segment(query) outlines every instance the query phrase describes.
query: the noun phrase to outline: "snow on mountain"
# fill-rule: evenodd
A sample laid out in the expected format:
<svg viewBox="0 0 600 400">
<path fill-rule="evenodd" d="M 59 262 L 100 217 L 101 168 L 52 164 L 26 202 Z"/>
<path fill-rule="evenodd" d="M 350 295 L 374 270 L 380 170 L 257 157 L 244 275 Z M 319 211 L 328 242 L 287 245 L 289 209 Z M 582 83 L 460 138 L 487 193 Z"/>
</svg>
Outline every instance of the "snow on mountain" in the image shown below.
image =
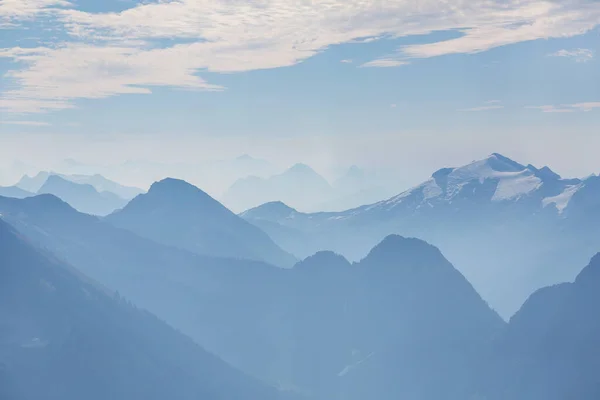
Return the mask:
<svg viewBox="0 0 600 400">
<path fill-rule="evenodd" d="M 554 205 L 560 214 L 565 210 L 573 196 L 576 193 L 580 190 L 584 183 L 579 183 L 581 184 L 571 185 L 566 187 L 564 191 L 559 194 L 555 196 L 543 198 L 542 203 L 544 208 L 550 205 Z"/>
<path fill-rule="evenodd" d="M 499 154 L 495 153 L 488 157 L 457 168 L 445 168 L 435 172 L 429 180 L 415 187 L 384 201 L 345 212 L 346 216 L 359 214 L 364 211 L 383 210 L 391 210 L 402 206 L 412 209 L 418 209 L 424 206 L 432 207 L 441 204 L 451 204 L 459 199 L 468 197 L 498 203 L 511 201 L 515 202 L 525 199 L 539 199 L 538 205 L 542 208 L 554 203 L 560 212 L 568 205 L 571 196 L 581 187 L 579 179 L 563 179 L 547 167 L 539 169 L 531 165 L 525 166 Z M 491 185 L 481 190 L 487 184 Z"/>
</svg>

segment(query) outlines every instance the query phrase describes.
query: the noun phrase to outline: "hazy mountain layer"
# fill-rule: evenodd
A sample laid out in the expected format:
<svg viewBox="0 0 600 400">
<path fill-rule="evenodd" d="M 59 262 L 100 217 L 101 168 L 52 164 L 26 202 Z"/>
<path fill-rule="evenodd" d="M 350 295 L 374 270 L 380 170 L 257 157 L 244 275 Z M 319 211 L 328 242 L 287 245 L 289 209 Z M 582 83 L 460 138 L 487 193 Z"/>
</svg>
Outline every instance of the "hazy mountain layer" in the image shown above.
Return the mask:
<svg viewBox="0 0 600 400">
<path fill-rule="evenodd" d="M 0 384 L 0 393 L 3 399 L 20 400 L 46 399 L 50 400 L 109 399 L 122 400 L 163 399 L 277 399 L 284 398 L 275 391 L 234 370 L 216 357 L 205 352 L 187 338 L 146 312 L 138 310 L 115 295 L 92 284 L 77 272 L 51 256 L 36 250 L 0 219 Z"/>
<path fill-rule="evenodd" d="M 199 254 L 224 257 L 243 258 L 267 262 L 278 266 L 291 267 L 297 259 L 280 249 L 263 231 L 234 214 L 203 191 L 181 180 L 166 179 L 152 185 L 148 193 L 137 197 L 121 210 L 107 217 L 106 220 L 116 226 L 130 230 L 144 237 L 176 247 L 186 249 Z"/>
<path fill-rule="evenodd" d="M 302 258 L 321 250 L 332 250 L 357 261 L 387 235 L 394 233 L 423 238 L 436 245 L 452 260 L 486 300 L 506 318 L 513 314 L 533 291 L 545 286 L 574 279 L 581 265 L 600 248 L 600 225 L 593 222 L 600 220 L 600 178 L 593 176 L 584 180 L 563 179 L 546 167 L 539 169 L 530 165 L 524 166 L 498 154 L 494 154 L 487 158 L 462 167 L 438 170 L 427 182 L 387 200 L 338 213 L 302 213 L 278 203 L 270 203 L 245 212 L 241 216 L 267 232 L 281 247 Z"/>
</svg>

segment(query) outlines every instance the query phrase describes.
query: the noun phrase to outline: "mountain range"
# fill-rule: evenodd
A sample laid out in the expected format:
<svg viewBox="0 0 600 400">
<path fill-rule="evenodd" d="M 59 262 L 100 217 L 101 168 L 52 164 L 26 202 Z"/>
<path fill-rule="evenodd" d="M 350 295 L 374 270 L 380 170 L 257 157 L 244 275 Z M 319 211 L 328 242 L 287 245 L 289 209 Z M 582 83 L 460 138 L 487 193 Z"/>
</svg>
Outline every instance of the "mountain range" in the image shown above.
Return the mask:
<svg viewBox="0 0 600 400">
<path fill-rule="evenodd" d="M 74 183 L 91 185 L 99 192 L 110 192 L 125 200 L 129 200 L 145 191 L 134 187 L 125 186 L 110 180 L 98 174 L 90 175 L 69 175 L 43 171 L 32 177 L 27 175 L 23 176 L 15 186 L 32 193 L 37 193 L 48 180 L 50 176 L 57 176 L 63 179 Z"/>
<path fill-rule="evenodd" d="M 315 399 L 359 400 L 371 395 L 383 400 L 407 397 L 421 400 L 477 398 L 539 400 L 564 398 L 564 393 L 578 393 L 578 399 L 595 399 L 596 379 L 585 371 L 593 370 L 596 353 L 580 356 L 596 348 L 600 320 L 594 311 L 598 301 L 600 256 L 595 257 L 574 282 L 537 291 L 507 324 L 491 310 L 462 275 L 434 247 L 420 240 L 389 236 L 357 264 L 331 252 L 320 252 L 287 270 L 244 261 L 204 258 L 150 241 L 114 227 L 94 217 L 79 213 L 52 196 L 40 196 L 24 200 L 6 199 L 1 206 L 2 218 L 18 227 L 19 233 L 2 225 L 10 240 L 2 236 L 4 265 L 28 266 L 30 262 L 19 257 L 23 236 L 27 238 L 26 253 L 43 254 L 31 247 L 34 242 L 70 260 L 75 269 L 48 255 L 61 273 L 74 281 L 82 299 L 70 298 L 65 303 L 85 307 L 87 297 L 114 300 L 113 290 L 152 311 L 216 354 L 252 375 Z M 20 275 L 10 271 L 1 284 L 18 287 L 19 296 L 12 290 L 1 291 L 13 302 L 3 301 L 3 321 L 13 322 L 15 313 L 37 319 L 47 314 L 45 321 L 70 321 L 67 326 L 80 326 L 75 307 L 55 307 L 50 300 L 39 300 L 46 308 L 38 313 L 28 302 L 36 297 L 30 293 L 60 287 L 52 277 L 35 270 L 28 285 L 13 283 Z M 106 327 L 95 334 L 143 343 L 160 348 L 165 347 L 163 335 L 159 347 L 151 336 L 155 330 L 136 316 L 138 312 L 118 302 L 98 317 L 93 310 L 81 311 L 96 326 Z M 22 390 L 24 371 L 42 379 L 37 387 L 50 388 L 65 396 L 83 389 L 66 385 L 62 375 L 48 377 L 48 370 L 61 370 L 14 352 L 0 358 L 10 381 Z M 48 335 L 27 332 L 27 347 L 45 346 Z M 86 369 L 76 369 L 82 378 L 96 386 L 98 377 Z M 107 352 L 98 364 L 110 369 L 112 353 Z M 83 329 L 79 340 L 101 341 Z M 148 387 L 133 378 L 130 384 L 143 391 Z M 80 274 L 92 276 L 109 289 L 104 289 Z M 176 351 L 169 360 L 176 363 L 183 358 Z M 129 352 L 132 362 L 144 356 Z M 70 340 L 61 336 L 58 327 L 55 340 Z M 167 387 L 171 394 L 186 389 Z M 146 354 L 158 351 L 137 346 Z M 129 337 L 128 329 L 130 325 L 138 327 Z M 127 317 L 127 324 L 119 319 L 122 311 Z M 146 377 L 154 372 L 141 370 L 140 375 Z M 4 339 L 6 350 L 14 340 Z M 86 360 L 101 356 L 86 353 Z M 32 286 L 42 276 L 42 286 Z M 146 316 L 160 327 L 163 323 Z M 76 362 L 64 357 L 68 366 Z M 213 366 L 207 372 L 223 370 Z M 221 398 L 213 393 L 208 398 Z"/>
<path fill-rule="evenodd" d="M 252 375 L 280 387 L 290 389 L 315 398 L 346 396 L 383 385 L 390 394 L 403 392 L 404 385 L 396 385 L 394 375 L 382 373 L 393 361 L 381 355 L 413 346 L 414 341 L 425 340 L 438 343 L 439 349 L 458 348 L 458 342 L 444 340 L 454 332 L 463 336 L 464 350 L 474 355 L 504 323 L 481 299 L 466 280 L 433 247 L 417 240 L 391 236 L 373 250 L 365 260 L 353 265 L 341 257 L 328 253 L 320 253 L 288 270 L 250 261 L 207 258 L 174 247 L 164 246 L 117 228 L 95 217 L 79 213 L 55 197 L 46 195 L 22 200 L 6 199 L 0 202 L 1 217 L 11 223 L 32 242 L 54 252 L 85 274 L 159 316 L 226 361 Z M 418 352 L 393 367 L 409 371 L 413 362 L 425 353 Z M 462 388 L 467 382 L 457 380 L 456 384 L 443 390 L 464 394 Z M 377 375 L 359 373 L 359 366 L 378 369 Z M 447 366 L 454 362 L 448 355 L 441 355 L 437 361 Z M 426 396 L 438 396 L 441 392 L 436 389 Z M 435 381 L 442 378 L 442 374 L 430 377 Z M 459 372 L 459 365 L 452 364 L 452 369 Z M 390 321 L 390 314 L 398 316 Z M 415 386 L 411 390 L 423 390 Z"/>
<path fill-rule="evenodd" d="M 237 216 L 196 186 L 171 178 L 157 182 L 118 211 L 103 218 L 83 213 L 50 193 L 21 198 L 0 197 L 0 395 L 9 399 L 136 399 L 156 398 L 358 400 L 437 399 L 596 400 L 600 394 L 598 377 L 600 322 L 596 309 L 600 301 L 600 242 L 600 179 L 594 176 L 583 179 L 564 179 L 549 169 L 523 165 L 497 154 L 461 167 L 438 170 L 427 182 L 388 200 L 339 213 L 302 213 L 280 202 L 272 202 Z"/>
<path fill-rule="evenodd" d="M 53 256 L 35 248 L 9 225 L 0 220 L 0 382 L 0 393 L 3 399 L 20 400 L 47 399 L 51 400 L 108 399 L 122 400 L 175 398 L 180 399 L 287 399 L 287 396 L 235 370 L 213 355 L 207 353 L 189 339 L 147 312 L 138 309 L 116 294 L 96 284 Z"/>
<path fill-rule="evenodd" d="M 311 209 L 319 199 L 329 199 L 332 194 L 333 190 L 328 181 L 306 164 L 296 164 L 282 173 L 266 178 L 251 176 L 237 180 L 225 193 L 221 199 L 225 205 L 234 210 L 240 211 L 273 200 L 280 200 L 296 204 L 300 207 Z"/>
<path fill-rule="evenodd" d="M 294 257 L 280 249 L 263 231 L 233 213 L 200 189 L 182 180 L 166 179 L 152 185 L 147 193 L 136 197 L 122 209 L 108 216 L 105 220 L 116 226 L 133 231 L 141 236 L 169 245 L 186 249 L 195 253 L 214 256 L 241 258 L 263 261 L 282 267 L 290 267 L 297 261 Z"/>
<path fill-rule="evenodd" d="M 591 223 L 600 219 L 600 177 L 592 176 L 585 179 L 564 179 L 546 167 L 525 166 L 499 154 L 492 155 L 459 168 L 445 168 L 435 172 L 428 181 L 389 199 L 341 212 L 302 213 L 279 202 L 271 202 L 239 214 L 265 231 L 283 248 L 300 259 L 321 250 L 333 250 L 353 260 L 359 259 L 387 235 L 394 233 L 422 238 L 440 247 L 445 254 L 458 265 L 461 271 L 491 305 L 506 318 L 513 314 L 533 291 L 547 285 L 572 280 L 579 271 L 575 266 L 584 264 L 600 246 L 600 224 Z M 485 267 L 481 266 L 480 259 L 489 259 Z"/>
</svg>

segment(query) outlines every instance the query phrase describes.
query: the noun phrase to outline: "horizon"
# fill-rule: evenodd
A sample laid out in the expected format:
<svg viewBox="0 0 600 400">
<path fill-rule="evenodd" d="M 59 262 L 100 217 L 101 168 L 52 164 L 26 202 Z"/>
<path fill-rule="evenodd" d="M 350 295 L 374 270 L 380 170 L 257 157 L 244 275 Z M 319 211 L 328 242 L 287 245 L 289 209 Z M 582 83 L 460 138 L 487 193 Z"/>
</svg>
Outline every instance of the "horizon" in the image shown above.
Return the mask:
<svg viewBox="0 0 600 400">
<path fill-rule="evenodd" d="M 354 163 L 366 169 L 394 170 L 400 185 L 409 186 L 423 180 L 439 165 L 461 165 L 495 151 L 537 165 L 548 165 L 565 176 L 581 177 L 598 171 L 593 150 L 600 147 L 600 69 L 598 65 L 600 4 L 578 0 L 566 3 L 537 0 L 459 4 L 454 7 L 438 0 L 417 6 L 407 0 L 312 3 L 300 8 L 276 0 L 240 5 L 224 0 L 147 2 L 112 0 L 32 0 L 0 2 L 0 136 L 0 169 L 7 171 L 17 160 L 43 171 L 70 157 L 86 164 L 111 165 L 133 160 L 166 163 L 196 164 L 248 154 L 267 160 L 281 169 L 302 161 L 329 179 Z M 5 172 L 0 178 L 2 185 L 17 177 Z"/>
</svg>

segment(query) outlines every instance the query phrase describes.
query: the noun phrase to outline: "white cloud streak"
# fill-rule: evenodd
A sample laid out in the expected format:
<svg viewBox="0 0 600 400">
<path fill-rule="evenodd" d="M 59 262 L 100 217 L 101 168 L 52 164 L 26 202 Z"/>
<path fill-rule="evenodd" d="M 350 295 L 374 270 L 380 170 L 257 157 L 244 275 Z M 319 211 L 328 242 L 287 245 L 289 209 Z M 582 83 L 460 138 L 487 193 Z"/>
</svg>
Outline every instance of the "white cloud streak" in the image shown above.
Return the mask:
<svg viewBox="0 0 600 400">
<path fill-rule="evenodd" d="M 0 124 L 9 125 L 15 125 L 30 126 L 37 127 L 50 126 L 51 124 L 46 122 L 36 121 L 27 121 L 7 120 L 2 120 L 1 122 L 0 120 Z"/>
<path fill-rule="evenodd" d="M 489 106 L 484 106 L 469 108 L 465 109 L 461 109 L 460 111 L 469 112 L 477 112 L 494 110 L 498 109 L 502 109 L 505 107 L 501 105 L 491 105 Z"/>
<path fill-rule="evenodd" d="M 17 112 L 45 112 L 72 107 L 77 99 L 100 99 L 121 94 L 150 94 L 152 87 L 162 86 L 196 90 L 223 90 L 198 76 L 204 71 L 228 73 L 292 66 L 334 45 L 395 37 L 430 34 L 435 31 L 458 31 L 462 35 L 455 39 L 404 46 L 394 55 L 364 63 L 362 67 L 396 67 L 408 64 L 412 59 L 481 52 L 500 46 L 543 38 L 566 37 L 582 34 L 600 24 L 600 3 L 571 0 L 564 2 L 537 0 L 427 0 L 416 2 L 409 0 L 260 0 L 168 0 L 137 5 L 120 13 L 91 13 L 65 8 L 69 2 L 58 0 L 0 0 L 0 15 L 14 20 L 36 17 L 40 12 L 51 13 L 53 20 L 62 26 L 70 41 L 33 49 L 0 49 L 0 56 L 11 59 L 21 66 L 6 77 L 15 81 L 16 87 L 1 94 L 0 111 Z"/>
<path fill-rule="evenodd" d="M 560 57 L 571 58 L 580 63 L 589 61 L 593 59 L 594 55 L 593 50 L 589 49 L 578 48 L 578 49 L 569 50 L 563 49 L 558 51 L 554 53 L 549 54 L 548 56 L 553 57 Z"/>
<path fill-rule="evenodd" d="M 581 102 L 581 103 L 554 105 L 530 106 L 525 107 L 531 109 L 536 109 L 541 111 L 545 113 L 570 113 L 579 111 L 580 112 L 587 112 L 592 111 L 596 109 L 600 109 L 600 102 Z"/>
<path fill-rule="evenodd" d="M 390 59 L 377 59 L 379 60 L 375 60 L 362 64 L 361 67 L 372 68 L 384 68 L 397 67 L 409 64 L 409 62 L 407 61 L 398 60 Z"/>
</svg>

